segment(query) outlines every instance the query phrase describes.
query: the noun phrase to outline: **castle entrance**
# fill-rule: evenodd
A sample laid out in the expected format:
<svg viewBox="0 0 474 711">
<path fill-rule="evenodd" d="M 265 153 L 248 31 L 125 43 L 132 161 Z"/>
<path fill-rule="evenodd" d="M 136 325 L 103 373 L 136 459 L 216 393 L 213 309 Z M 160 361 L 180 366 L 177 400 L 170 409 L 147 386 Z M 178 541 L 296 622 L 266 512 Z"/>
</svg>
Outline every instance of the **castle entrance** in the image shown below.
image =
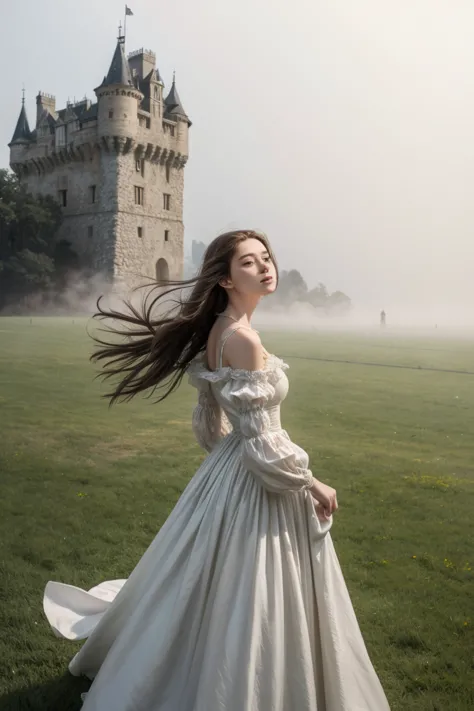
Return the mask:
<svg viewBox="0 0 474 711">
<path fill-rule="evenodd" d="M 155 269 L 156 273 L 156 280 L 158 284 L 165 282 L 169 279 L 169 267 L 167 262 L 164 258 L 160 258 L 156 263 Z"/>
</svg>

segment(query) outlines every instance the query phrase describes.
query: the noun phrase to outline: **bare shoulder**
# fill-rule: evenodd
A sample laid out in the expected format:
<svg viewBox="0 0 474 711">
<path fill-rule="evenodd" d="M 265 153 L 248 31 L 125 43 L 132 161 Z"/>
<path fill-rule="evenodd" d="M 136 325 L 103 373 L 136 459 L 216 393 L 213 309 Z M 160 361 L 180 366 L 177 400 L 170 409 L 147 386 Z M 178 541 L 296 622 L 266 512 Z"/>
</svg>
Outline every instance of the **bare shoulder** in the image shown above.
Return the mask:
<svg viewBox="0 0 474 711">
<path fill-rule="evenodd" d="M 224 347 L 223 360 L 224 365 L 228 365 L 234 369 L 255 370 L 261 370 L 264 366 L 264 354 L 263 349 L 259 335 L 254 330 L 240 328 L 235 330 L 227 339 Z"/>
</svg>

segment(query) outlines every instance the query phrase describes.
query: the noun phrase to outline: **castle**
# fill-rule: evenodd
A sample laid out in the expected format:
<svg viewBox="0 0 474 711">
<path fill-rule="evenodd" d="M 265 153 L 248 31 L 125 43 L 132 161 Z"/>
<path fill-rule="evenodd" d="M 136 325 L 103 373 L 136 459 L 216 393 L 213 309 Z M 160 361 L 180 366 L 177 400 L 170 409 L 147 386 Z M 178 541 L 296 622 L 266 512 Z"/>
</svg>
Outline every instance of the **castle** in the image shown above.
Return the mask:
<svg viewBox="0 0 474 711">
<path fill-rule="evenodd" d="M 23 103 L 10 145 L 10 166 L 31 193 L 52 195 L 62 204 L 64 219 L 57 239 L 67 239 L 86 267 L 104 274 L 111 282 L 129 287 L 142 283 L 144 275 L 159 280 L 182 277 L 184 253 L 183 248 L 184 232 L 183 219 L 184 168 L 188 157 L 188 131 L 191 123 L 182 106 L 174 79 L 168 95 L 164 99 L 164 84 L 156 65 L 154 52 L 142 49 L 125 56 L 125 37 L 120 33 L 108 74 L 95 90 L 97 101 L 84 100 L 67 104 L 65 109 L 56 111 L 54 96 L 40 92 L 36 99 L 36 128 L 31 132 Z"/>
</svg>

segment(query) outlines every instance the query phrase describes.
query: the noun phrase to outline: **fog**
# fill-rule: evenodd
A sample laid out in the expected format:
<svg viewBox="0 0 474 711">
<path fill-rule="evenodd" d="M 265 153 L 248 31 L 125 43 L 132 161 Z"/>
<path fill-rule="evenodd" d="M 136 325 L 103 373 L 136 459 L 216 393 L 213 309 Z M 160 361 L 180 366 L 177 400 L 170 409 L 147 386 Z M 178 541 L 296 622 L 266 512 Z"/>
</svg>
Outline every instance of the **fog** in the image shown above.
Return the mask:
<svg viewBox="0 0 474 711">
<path fill-rule="evenodd" d="M 474 329 L 466 327 L 466 312 L 458 313 L 450 307 L 408 311 L 401 308 L 386 313 L 386 323 L 382 326 L 379 311 L 355 304 L 347 311 L 330 311 L 314 307 L 303 301 L 285 305 L 276 303 L 271 296 L 263 299 L 257 308 L 252 319 L 253 327 L 264 331 L 273 330 L 316 332 L 354 332 L 383 338 L 423 336 L 432 339 L 450 338 L 474 340 Z M 159 289 L 149 280 L 142 282 L 142 286 L 134 290 L 112 288 L 107 280 L 99 274 L 92 278 L 83 278 L 77 273 L 71 280 L 59 299 L 54 296 L 44 299 L 31 299 L 26 306 L 6 308 L 2 315 L 15 315 L 27 313 L 31 316 L 90 316 L 97 312 L 97 299 L 101 296 L 101 309 L 130 313 L 129 304 L 140 311 L 166 288 Z M 157 300 L 152 312 L 154 318 L 179 310 L 181 300 L 187 299 L 188 289 L 173 292 Z M 114 326 L 109 318 L 105 323 Z"/>
<path fill-rule="evenodd" d="M 378 327 L 380 310 L 387 312 L 387 328 L 470 329 L 474 324 L 473 304 L 474 222 L 474 75 L 474 5 L 471 1 L 411 0 L 242 0 L 238 2 L 129 0 L 134 15 L 127 20 L 127 51 L 144 46 L 153 49 L 168 89 L 174 68 L 183 105 L 192 119 L 190 160 L 186 168 L 185 217 L 187 249 L 193 239 L 208 242 L 222 230 L 243 226 L 260 229 L 268 233 L 282 268 L 299 270 L 310 288 L 320 282 L 351 297 L 354 307 L 348 316 L 331 318 L 296 307 L 292 313 L 280 314 L 280 323 Z M 2 109 L 0 113 L 0 168 L 8 165 L 8 147 L 20 107 L 21 89 L 25 85 L 30 124 L 34 123 L 36 94 L 39 89 L 56 95 L 59 109 L 70 98 L 92 97 L 111 61 L 124 4 L 110 1 L 73 3 L 25 0 L 19 6 L 9 2 L 2 8 L 1 47 L 10 64 L 3 76 Z"/>
</svg>

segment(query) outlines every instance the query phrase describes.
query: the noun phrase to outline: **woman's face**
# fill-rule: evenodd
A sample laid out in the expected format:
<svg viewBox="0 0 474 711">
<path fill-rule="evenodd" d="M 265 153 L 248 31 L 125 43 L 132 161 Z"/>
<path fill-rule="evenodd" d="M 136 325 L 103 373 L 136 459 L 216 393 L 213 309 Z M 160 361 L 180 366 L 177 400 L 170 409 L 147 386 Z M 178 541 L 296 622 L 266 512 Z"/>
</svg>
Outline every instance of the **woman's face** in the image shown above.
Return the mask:
<svg viewBox="0 0 474 711">
<path fill-rule="evenodd" d="M 276 268 L 264 244 L 256 238 L 249 238 L 238 243 L 231 261 L 230 270 L 230 277 L 224 285 L 227 289 L 232 289 L 238 293 L 264 296 L 275 291 L 277 285 Z"/>
</svg>

